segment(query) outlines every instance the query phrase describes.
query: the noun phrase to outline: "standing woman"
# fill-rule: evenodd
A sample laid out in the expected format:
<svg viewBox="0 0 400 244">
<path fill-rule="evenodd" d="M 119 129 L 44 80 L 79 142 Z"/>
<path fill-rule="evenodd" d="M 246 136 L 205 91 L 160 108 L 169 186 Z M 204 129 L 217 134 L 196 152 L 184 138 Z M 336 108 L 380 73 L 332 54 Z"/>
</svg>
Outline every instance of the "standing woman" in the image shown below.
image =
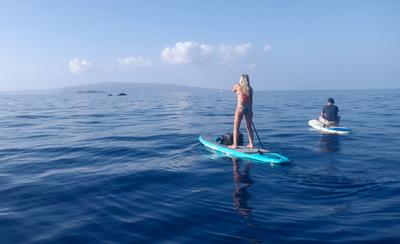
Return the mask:
<svg viewBox="0 0 400 244">
<path fill-rule="evenodd" d="M 232 91 L 237 94 L 237 105 L 235 113 L 234 123 L 233 138 L 233 144 L 229 148 L 236 148 L 238 139 L 238 133 L 240 126 L 241 121 L 244 115 L 246 121 L 246 125 L 247 133 L 249 138 L 249 142 L 247 146 L 249 148 L 254 148 L 253 139 L 252 119 L 253 115 L 252 107 L 253 97 L 253 90 L 250 85 L 249 76 L 246 74 L 242 74 L 239 83 L 234 85 Z"/>
</svg>

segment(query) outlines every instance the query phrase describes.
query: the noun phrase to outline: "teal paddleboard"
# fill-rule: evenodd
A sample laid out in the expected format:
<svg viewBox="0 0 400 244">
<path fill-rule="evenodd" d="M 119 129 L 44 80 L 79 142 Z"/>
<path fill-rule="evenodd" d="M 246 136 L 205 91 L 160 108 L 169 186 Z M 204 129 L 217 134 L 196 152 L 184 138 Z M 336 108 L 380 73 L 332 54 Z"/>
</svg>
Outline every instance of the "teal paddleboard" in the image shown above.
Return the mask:
<svg viewBox="0 0 400 244">
<path fill-rule="evenodd" d="M 253 148 L 255 149 L 249 149 L 243 146 L 240 146 L 235 149 L 232 149 L 224 145 L 219 144 L 217 141 L 218 137 L 200 136 L 199 141 L 206 147 L 222 153 L 227 156 L 232 157 L 267 163 L 285 163 L 290 162 L 288 158 L 279 154 L 267 151 L 268 150 Z"/>
</svg>

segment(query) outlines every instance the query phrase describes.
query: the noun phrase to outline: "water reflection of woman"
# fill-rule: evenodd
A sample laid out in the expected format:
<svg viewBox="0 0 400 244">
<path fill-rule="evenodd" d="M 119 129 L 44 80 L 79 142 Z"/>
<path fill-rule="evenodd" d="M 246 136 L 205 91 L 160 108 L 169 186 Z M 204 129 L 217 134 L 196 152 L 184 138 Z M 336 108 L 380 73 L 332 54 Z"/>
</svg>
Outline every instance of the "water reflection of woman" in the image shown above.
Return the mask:
<svg viewBox="0 0 400 244">
<path fill-rule="evenodd" d="M 322 151 L 327 152 L 336 152 L 340 151 L 340 143 L 339 139 L 337 135 L 322 135 L 321 138 L 320 143 L 320 147 Z"/>
<path fill-rule="evenodd" d="M 251 196 L 248 192 L 247 189 L 253 185 L 253 181 L 250 178 L 249 172 L 251 165 L 250 163 L 246 164 L 244 170 L 240 172 L 239 164 L 237 159 L 233 159 L 233 172 L 235 187 L 233 194 L 233 201 L 235 209 L 240 213 L 240 215 L 246 218 L 251 219 L 251 214 L 252 208 L 248 206 L 248 201 Z"/>
</svg>

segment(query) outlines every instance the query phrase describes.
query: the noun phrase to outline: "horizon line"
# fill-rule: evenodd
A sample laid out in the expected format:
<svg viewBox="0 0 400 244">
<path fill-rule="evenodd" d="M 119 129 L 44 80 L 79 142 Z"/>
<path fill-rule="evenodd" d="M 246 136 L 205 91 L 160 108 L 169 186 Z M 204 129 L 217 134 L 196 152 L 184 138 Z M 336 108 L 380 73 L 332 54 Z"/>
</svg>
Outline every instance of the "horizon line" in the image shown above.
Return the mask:
<svg viewBox="0 0 400 244">
<path fill-rule="evenodd" d="M 77 85 L 67 86 L 52 88 L 42 88 L 32 89 L 22 90 L 24 89 L 18 90 L 0 90 L 0 94 L 11 93 L 24 93 L 26 94 L 30 92 L 34 93 L 43 92 L 48 92 L 65 89 L 73 88 L 77 88 L 81 86 L 94 86 L 102 84 L 130 84 L 135 85 L 133 84 L 144 85 L 154 85 L 173 86 L 190 88 L 201 89 L 221 90 L 230 91 L 230 88 L 220 88 L 208 87 L 194 86 L 178 84 L 168 83 L 146 82 L 118 82 L 108 81 L 110 82 L 105 82 L 89 83 Z M 400 88 L 387 87 L 385 88 L 347 88 L 313 89 L 260 89 L 255 91 L 259 92 L 272 91 L 276 92 L 283 91 L 340 91 L 363 90 L 400 90 Z"/>
</svg>

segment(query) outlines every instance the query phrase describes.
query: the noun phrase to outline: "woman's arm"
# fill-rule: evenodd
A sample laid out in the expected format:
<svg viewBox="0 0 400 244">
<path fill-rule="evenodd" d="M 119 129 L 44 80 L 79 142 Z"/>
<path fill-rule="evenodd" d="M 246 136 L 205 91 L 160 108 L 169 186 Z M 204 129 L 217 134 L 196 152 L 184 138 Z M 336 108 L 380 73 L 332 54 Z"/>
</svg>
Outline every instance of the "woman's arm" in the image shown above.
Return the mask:
<svg viewBox="0 0 400 244">
<path fill-rule="evenodd" d="M 240 86 L 237 84 L 235 84 L 232 89 L 233 92 L 238 93 L 239 91 Z"/>
</svg>

